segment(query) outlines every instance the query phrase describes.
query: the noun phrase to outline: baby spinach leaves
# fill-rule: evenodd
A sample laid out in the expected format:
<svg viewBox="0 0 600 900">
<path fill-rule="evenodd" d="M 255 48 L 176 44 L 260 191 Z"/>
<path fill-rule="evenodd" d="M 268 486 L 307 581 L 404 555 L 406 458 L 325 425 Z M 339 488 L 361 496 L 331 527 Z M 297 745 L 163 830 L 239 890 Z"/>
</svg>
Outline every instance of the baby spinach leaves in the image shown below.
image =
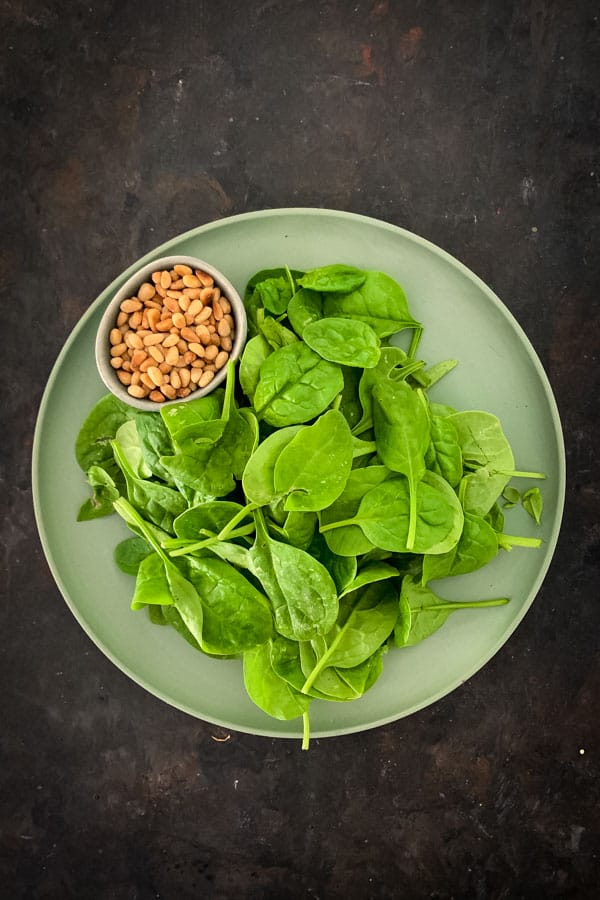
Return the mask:
<svg viewBox="0 0 600 900">
<path fill-rule="evenodd" d="M 303 718 L 303 748 L 309 742 L 309 704 L 314 701 L 348 702 L 361 696 L 379 679 L 388 648 L 413 646 L 439 629 L 453 611 L 502 605 L 506 598 L 452 604 L 431 591 L 429 582 L 465 574 L 484 566 L 501 551 L 539 546 L 541 539 L 504 533 L 504 512 L 520 504 L 539 525 L 543 503 L 537 486 L 520 493 L 509 482 L 516 477 L 541 478 L 541 473 L 516 471 L 512 449 L 497 418 L 485 411 L 462 411 L 429 399 L 428 390 L 457 365 L 451 358 L 429 367 L 415 356 L 422 328 L 410 311 L 402 287 L 387 274 L 338 263 L 304 272 L 284 266 L 255 273 L 244 293 L 249 336 L 238 367 L 230 361 L 225 386 L 201 398 L 165 405 L 156 414 L 133 410 L 111 396 L 102 398 L 85 420 L 77 438 L 75 453 L 93 491 L 78 513 L 81 521 L 117 512 L 135 535 L 116 546 L 115 561 L 120 570 L 135 577 L 131 607 L 145 610 L 151 622 L 175 629 L 195 651 L 219 658 L 242 657 L 247 695 L 269 715 L 283 719 Z M 407 350 L 389 343 L 388 337 L 404 330 L 412 332 Z"/>
</svg>

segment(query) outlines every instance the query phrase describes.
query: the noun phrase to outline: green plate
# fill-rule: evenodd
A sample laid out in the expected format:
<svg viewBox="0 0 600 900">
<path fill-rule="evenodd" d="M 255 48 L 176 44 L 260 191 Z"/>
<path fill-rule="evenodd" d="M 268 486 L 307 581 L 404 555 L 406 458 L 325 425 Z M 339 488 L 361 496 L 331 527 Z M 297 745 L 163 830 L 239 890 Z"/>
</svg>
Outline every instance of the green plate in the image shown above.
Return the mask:
<svg viewBox="0 0 600 900">
<path fill-rule="evenodd" d="M 459 366 L 432 390 L 432 397 L 463 409 L 485 409 L 499 416 L 514 450 L 517 468 L 548 473 L 542 488 L 546 508 L 540 529 L 521 509 L 510 511 L 510 532 L 542 537 L 540 550 L 513 549 L 478 572 L 440 584 L 440 593 L 451 599 L 509 596 L 512 602 L 504 607 L 455 613 L 440 631 L 416 647 L 392 651 L 386 656 L 382 678 L 361 700 L 348 703 L 314 702 L 311 707 L 312 737 L 332 736 L 375 727 L 419 710 L 453 690 L 477 671 L 500 649 L 520 622 L 540 587 L 556 545 L 564 501 L 565 461 L 560 419 L 548 380 L 536 354 L 520 326 L 493 292 L 462 264 L 427 241 L 397 227 L 359 215 L 320 209 L 277 209 L 239 215 L 199 227 L 160 246 L 130 267 L 97 298 L 70 335 L 53 369 L 40 407 L 33 448 L 33 487 L 36 516 L 43 547 L 55 579 L 69 607 L 90 638 L 122 670 L 150 692 L 187 713 L 234 730 L 279 737 L 297 737 L 301 732 L 301 721 L 281 722 L 269 718 L 245 696 L 240 661 L 215 661 L 194 651 L 174 630 L 151 625 L 146 615 L 129 611 L 134 580 L 118 571 L 113 561 L 113 547 L 128 531 L 117 517 L 77 524 L 77 510 L 87 495 L 86 482 L 74 459 L 74 443 L 80 425 L 93 404 L 106 392 L 94 363 L 94 336 L 103 309 L 116 290 L 137 268 L 159 256 L 178 253 L 204 258 L 225 272 L 240 292 L 254 271 L 284 264 L 303 270 L 338 261 L 388 272 L 404 287 L 413 315 L 426 326 L 418 354 L 430 364 L 449 356 L 459 359 Z"/>
</svg>

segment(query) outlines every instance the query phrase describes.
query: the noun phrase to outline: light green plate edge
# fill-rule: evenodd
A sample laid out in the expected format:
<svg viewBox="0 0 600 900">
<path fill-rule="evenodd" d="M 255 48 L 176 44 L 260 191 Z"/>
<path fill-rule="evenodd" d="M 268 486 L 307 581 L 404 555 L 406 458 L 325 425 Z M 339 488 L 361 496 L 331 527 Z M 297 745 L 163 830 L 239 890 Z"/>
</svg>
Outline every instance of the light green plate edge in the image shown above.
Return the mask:
<svg viewBox="0 0 600 900">
<path fill-rule="evenodd" d="M 111 559 L 114 544 L 127 534 L 113 518 L 93 523 L 74 523 L 78 504 L 86 497 L 86 485 L 73 456 L 73 441 L 84 415 L 104 390 L 93 364 L 93 335 L 102 310 L 121 283 L 145 263 L 166 254 L 192 252 L 225 270 L 239 291 L 256 269 L 285 263 L 302 269 L 337 261 L 386 270 L 404 285 L 413 313 L 424 321 L 426 332 L 419 352 L 430 364 L 445 356 L 459 357 L 464 375 L 452 374 L 436 388 L 435 398 L 464 407 L 487 408 L 501 417 L 521 468 L 546 464 L 549 480 L 542 485 L 546 499 L 543 527 L 543 550 L 505 553 L 483 571 L 440 585 L 440 593 L 454 600 L 468 589 L 468 597 L 501 595 L 512 585 L 511 604 L 499 609 L 454 614 L 441 631 L 417 647 L 387 654 L 382 680 L 363 698 L 350 704 L 314 703 L 311 708 L 312 738 L 336 736 L 377 727 L 418 711 L 451 692 L 486 664 L 516 629 L 538 592 L 550 564 L 560 531 L 565 495 L 565 454 L 560 418 L 552 390 L 538 356 L 518 323 L 492 290 L 460 262 L 435 245 L 404 229 L 366 216 L 327 209 L 291 208 L 247 213 L 212 222 L 175 237 L 145 255 L 114 280 L 93 303 L 70 334 L 51 372 L 40 406 L 33 443 L 32 480 L 35 515 L 44 552 L 54 578 L 75 618 L 101 651 L 130 678 L 172 706 L 223 728 L 273 737 L 298 738 L 302 723 L 271 720 L 245 697 L 239 663 L 204 659 L 170 630 L 154 626 L 128 609 L 133 580 L 119 573 Z M 90 368 L 75 385 L 69 380 L 75 357 L 89 354 Z M 541 532 L 520 513 L 510 530 L 535 535 Z M 454 306 L 468 308 L 469 322 L 453 315 Z"/>
</svg>

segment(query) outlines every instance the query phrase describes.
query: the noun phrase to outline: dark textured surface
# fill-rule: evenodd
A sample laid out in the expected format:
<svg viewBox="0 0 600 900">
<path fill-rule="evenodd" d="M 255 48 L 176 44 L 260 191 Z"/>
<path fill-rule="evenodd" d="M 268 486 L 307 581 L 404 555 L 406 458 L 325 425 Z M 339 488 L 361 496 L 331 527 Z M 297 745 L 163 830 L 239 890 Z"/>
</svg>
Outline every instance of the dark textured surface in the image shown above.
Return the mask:
<svg viewBox="0 0 600 900">
<path fill-rule="evenodd" d="M 0 894 L 3 898 L 274 898 L 589 898 L 597 896 L 600 867 L 599 757 L 600 739 L 598 396 L 598 308 L 600 23 L 594 2 L 397 2 L 393 0 L 137 3 L 4 1 L 1 5 L 1 230 L 2 512 Z M 494 288 L 524 326 L 548 371 L 562 415 L 567 445 L 569 485 L 564 525 L 555 559 L 537 600 L 514 636 L 485 669 L 452 695 L 410 718 L 375 731 L 316 743 L 306 755 L 293 743 L 220 732 L 165 705 L 129 681 L 90 642 L 70 614 L 50 576 L 36 535 L 30 491 L 30 450 L 38 403 L 56 355 L 84 309 L 117 273 L 162 240 L 198 224 L 246 210 L 293 205 L 334 207 L 372 215 L 417 231 L 460 258 Z"/>
</svg>

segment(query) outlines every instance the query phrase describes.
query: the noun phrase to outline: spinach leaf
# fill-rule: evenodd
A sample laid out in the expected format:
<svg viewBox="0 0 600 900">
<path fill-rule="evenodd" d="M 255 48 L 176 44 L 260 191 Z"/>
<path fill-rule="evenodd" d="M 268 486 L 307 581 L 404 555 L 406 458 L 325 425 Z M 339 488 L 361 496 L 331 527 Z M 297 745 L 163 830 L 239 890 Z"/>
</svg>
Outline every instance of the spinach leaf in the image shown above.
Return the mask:
<svg viewBox="0 0 600 900">
<path fill-rule="evenodd" d="M 178 538 L 186 540 L 200 540 L 205 533 L 219 533 L 229 524 L 234 517 L 238 517 L 245 509 L 238 503 L 226 500 L 214 500 L 186 509 L 174 522 L 174 531 Z"/>
<path fill-rule="evenodd" d="M 343 377 L 339 367 L 323 359 L 302 342 L 298 341 L 283 347 L 268 356 L 260 368 L 260 375 L 254 398 L 254 407 L 258 416 L 273 426 L 281 427 L 306 422 L 323 412 L 343 388 Z"/>
<path fill-rule="evenodd" d="M 243 664 L 244 685 L 251 700 L 261 709 L 269 715 L 278 719 L 287 720 L 302 716 L 308 710 L 310 699 L 295 689 L 275 672 L 271 662 L 271 652 L 270 641 L 244 653 Z"/>
<path fill-rule="evenodd" d="M 364 662 L 374 653 L 393 632 L 398 615 L 398 592 L 387 582 L 369 585 L 363 592 L 354 592 L 341 599 L 339 614 L 335 625 L 327 635 L 313 641 L 311 645 L 317 660 L 303 687 L 303 692 L 308 692 L 321 672 L 327 667 L 351 668 Z"/>
<path fill-rule="evenodd" d="M 543 498 L 539 488 L 537 487 L 533 487 L 523 493 L 521 498 L 522 506 L 526 511 L 535 521 L 537 525 L 540 525 L 543 508 Z"/>
<path fill-rule="evenodd" d="M 398 624 L 395 630 L 395 644 L 400 647 L 413 646 L 433 634 L 443 625 L 450 614 L 458 610 L 500 606 L 509 602 L 508 598 L 502 598 L 469 602 L 451 602 L 443 600 L 426 587 L 419 584 L 410 576 L 405 576 L 402 583 L 401 598 L 401 613 Z"/>
<path fill-rule="evenodd" d="M 160 457 L 172 454 L 173 449 L 169 433 L 161 416 L 153 412 L 136 412 L 135 422 L 144 459 L 146 464 L 153 475 L 167 482 L 169 481 L 169 474 L 160 463 Z"/>
<path fill-rule="evenodd" d="M 148 605 L 172 605 L 173 599 L 166 574 L 163 559 L 154 551 L 148 555 L 140 562 L 136 579 L 135 591 L 131 604 L 131 610 L 137 610 Z"/>
<path fill-rule="evenodd" d="M 330 410 L 318 418 L 314 425 L 302 427 L 283 448 L 276 459 L 273 472 L 276 495 L 288 495 L 284 505 L 287 510 L 306 511 L 318 511 L 331 504 L 342 492 L 351 470 L 353 449 L 351 431 L 343 415 L 338 410 Z"/>
<path fill-rule="evenodd" d="M 164 531 L 173 532 L 173 520 L 186 509 L 187 503 L 180 493 L 161 483 L 139 478 L 131 467 L 127 458 L 117 442 L 113 440 L 112 445 L 115 458 L 125 478 L 128 499 L 135 509 L 144 514 L 156 525 Z"/>
<path fill-rule="evenodd" d="M 414 391 L 404 382 L 379 381 L 373 389 L 373 410 L 375 434 L 379 456 L 385 465 L 391 470 L 405 475 L 408 483 L 410 501 L 408 531 L 405 549 L 412 550 L 414 545 L 417 525 L 417 485 L 425 472 L 425 455 L 430 439 L 430 428 L 427 407 L 418 393 Z"/>
<path fill-rule="evenodd" d="M 387 274 L 376 271 L 367 271 L 364 282 L 348 293 L 328 294 L 324 302 L 324 311 L 326 316 L 339 316 L 351 318 L 365 323 L 371 326 L 379 337 L 389 336 L 407 328 L 416 329 L 420 334 L 421 326 L 410 314 L 405 294 L 399 284 Z"/>
<path fill-rule="evenodd" d="M 359 570 L 354 578 L 340 593 L 340 598 L 351 592 L 356 591 L 370 584 L 390 579 L 398 576 L 398 569 L 382 561 L 369 563 Z"/>
<path fill-rule="evenodd" d="M 112 475 L 111 467 L 116 470 L 111 446 L 111 442 L 115 437 L 117 431 L 122 424 L 134 416 L 134 411 L 111 393 L 101 398 L 91 411 L 85 420 L 77 436 L 75 448 L 77 461 L 82 470 L 87 473 L 92 466 L 99 466 L 105 469 Z"/>
<path fill-rule="evenodd" d="M 250 339 L 246 344 L 240 361 L 239 376 L 240 385 L 243 391 L 252 404 L 254 396 L 259 379 L 259 372 L 262 364 L 267 357 L 272 351 L 272 347 L 263 335 L 259 333 Z"/>
<path fill-rule="evenodd" d="M 114 553 L 115 562 L 120 570 L 126 574 L 133 575 L 137 575 L 141 562 L 152 552 L 152 548 L 144 538 L 138 537 L 133 537 L 121 541 L 116 547 Z"/>
<path fill-rule="evenodd" d="M 253 301 L 257 300 L 270 312 L 276 315 L 281 315 L 285 313 L 293 292 L 292 286 L 287 276 L 280 276 L 278 277 L 272 277 L 258 283 L 255 287 Z"/>
<path fill-rule="evenodd" d="M 449 419 L 438 416 L 432 414 L 430 422 L 430 437 L 431 441 L 425 457 L 427 468 L 443 477 L 452 487 L 457 487 L 463 475 L 463 464 L 461 451 L 456 430 L 452 423 Z"/>
<path fill-rule="evenodd" d="M 465 466 L 474 469 L 485 467 L 491 472 L 498 473 L 511 473 L 514 469 L 514 457 L 510 445 L 503 432 L 500 422 L 497 417 L 487 412 L 475 411 L 465 411 L 452 414 L 446 419 L 455 427 Z"/>
<path fill-rule="evenodd" d="M 160 407 L 160 413 L 171 438 L 174 443 L 181 446 L 189 440 L 208 444 L 213 443 L 221 437 L 226 423 L 225 419 L 221 414 L 221 406 L 225 393 L 220 389 L 216 389 L 214 392 L 199 398 L 180 403 L 175 403 Z"/>
<path fill-rule="evenodd" d="M 310 546 L 314 536 L 318 523 L 318 518 L 316 512 L 306 511 L 292 511 L 286 514 L 283 529 L 284 536 L 287 542 L 303 550 L 307 550 Z"/>
<path fill-rule="evenodd" d="M 304 288 L 320 292 L 347 293 L 359 288 L 365 281 L 367 273 L 355 267 L 341 264 L 333 264 L 311 270 L 299 279 L 299 284 Z"/>
<path fill-rule="evenodd" d="M 275 431 L 259 444 L 246 463 L 242 476 L 243 489 L 248 500 L 262 506 L 270 503 L 279 496 L 275 483 L 274 469 L 279 456 L 283 450 L 301 430 L 301 426 L 295 425 Z"/>
<path fill-rule="evenodd" d="M 295 343 L 298 339 L 295 333 L 287 328 L 274 318 L 270 317 L 266 317 L 259 325 L 260 334 L 265 338 L 271 349 L 276 350 L 291 343 Z"/>
<path fill-rule="evenodd" d="M 370 466 L 351 471 L 343 491 L 336 501 L 320 513 L 321 530 L 331 551 L 337 555 L 353 557 L 369 552 L 374 546 L 364 534 L 359 525 L 352 523 L 340 527 L 339 522 L 355 519 L 362 499 L 371 489 L 385 481 L 392 473 L 384 466 Z M 325 528 L 335 523 L 336 531 Z"/>
<path fill-rule="evenodd" d="M 356 577 L 357 569 L 357 557 L 352 555 L 342 556 L 332 551 L 321 534 L 316 533 L 308 549 L 311 555 L 320 562 L 330 574 L 336 586 L 338 596 L 346 592 L 348 587 Z"/>
<path fill-rule="evenodd" d="M 336 588 L 327 570 L 307 552 L 270 538 L 267 532 L 262 514 L 258 510 L 254 512 L 256 529 L 255 543 L 248 553 L 252 572 L 259 580 L 271 602 L 277 631 L 284 636 L 296 640 L 308 640 L 329 630 L 336 618 L 338 609 Z"/>
<path fill-rule="evenodd" d="M 128 420 L 119 427 L 116 434 L 115 439 L 119 446 L 124 457 L 127 461 L 132 472 L 139 478 L 148 478 L 152 476 L 152 471 L 145 460 L 135 420 Z"/>
<path fill-rule="evenodd" d="M 424 556 L 423 562 L 422 585 L 427 584 L 430 580 L 469 573 L 478 569 L 490 562 L 498 554 L 498 537 L 491 525 L 482 518 L 465 512 L 462 533 L 458 542 L 452 549 L 443 554 Z"/>
<path fill-rule="evenodd" d="M 311 323 L 315 322 L 322 318 L 323 314 L 323 308 L 321 293 L 303 288 L 294 294 L 290 301 L 287 311 L 288 318 L 295 332 L 301 337 L 303 336 L 304 328 Z"/>
<path fill-rule="evenodd" d="M 106 470 L 100 466 L 96 465 L 89 468 L 87 475 L 88 481 L 93 490 L 92 497 L 85 501 L 78 512 L 77 521 L 87 521 L 109 515 L 114 512 L 113 503 L 121 494 L 116 482 Z"/>
<path fill-rule="evenodd" d="M 302 337 L 308 346 L 325 359 L 338 364 L 366 369 L 376 367 L 380 357 L 379 340 L 372 328 L 366 323 L 345 318 L 329 317 L 304 325 Z"/>
<path fill-rule="evenodd" d="M 241 653 L 253 647 L 266 642 L 271 637 L 273 626 L 270 608 L 266 598 L 239 572 L 232 565 L 219 559 L 206 557 L 188 559 L 187 576 L 201 600 L 203 612 L 202 649 L 214 655 L 229 655 Z"/>
</svg>

